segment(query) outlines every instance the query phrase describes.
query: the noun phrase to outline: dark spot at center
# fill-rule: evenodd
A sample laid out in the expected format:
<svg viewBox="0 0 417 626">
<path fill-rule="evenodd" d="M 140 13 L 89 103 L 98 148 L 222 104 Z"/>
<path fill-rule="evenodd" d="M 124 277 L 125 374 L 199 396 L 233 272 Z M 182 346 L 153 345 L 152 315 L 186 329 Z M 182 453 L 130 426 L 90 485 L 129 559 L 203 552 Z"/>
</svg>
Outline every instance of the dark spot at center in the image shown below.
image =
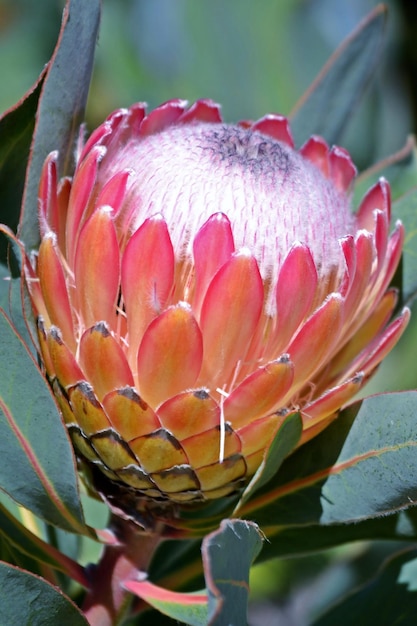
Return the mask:
<svg viewBox="0 0 417 626">
<path fill-rule="evenodd" d="M 203 133 L 202 149 L 210 151 L 215 158 L 231 166 L 238 166 L 257 176 L 262 175 L 266 176 L 280 172 L 282 177 L 288 174 L 290 170 L 298 168 L 290 148 L 273 138 L 259 132 L 230 125 L 217 125 Z"/>
</svg>

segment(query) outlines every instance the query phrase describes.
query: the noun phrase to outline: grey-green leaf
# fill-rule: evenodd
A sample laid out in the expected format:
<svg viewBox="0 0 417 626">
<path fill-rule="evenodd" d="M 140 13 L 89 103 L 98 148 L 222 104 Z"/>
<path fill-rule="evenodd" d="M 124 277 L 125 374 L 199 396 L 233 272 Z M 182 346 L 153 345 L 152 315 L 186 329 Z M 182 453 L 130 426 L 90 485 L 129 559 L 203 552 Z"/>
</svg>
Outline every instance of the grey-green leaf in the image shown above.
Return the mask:
<svg viewBox="0 0 417 626">
<path fill-rule="evenodd" d="M 337 143 L 354 112 L 380 60 L 386 16 L 386 6 L 378 5 L 374 10 L 340 46 L 330 59 L 303 98 L 296 106 L 291 115 L 291 125 L 294 138 L 297 145 L 304 143 L 311 135 L 318 134 L 325 138 L 330 144 Z"/>
<path fill-rule="evenodd" d="M 268 485 L 251 501 L 244 506 L 240 513 L 246 517 L 252 517 L 263 526 L 289 526 L 305 524 L 318 524 L 322 525 L 350 523 L 395 513 L 417 503 L 417 420 L 417 391 L 376 395 L 354 405 L 342 412 L 337 420 L 320 435 L 294 453 L 282 466 L 273 489 Z"/>
<path fill-rule="evenodd" d="M 37 221 L 37 195 L 40 175 L 45 158 L 52 150 L 58 150 L 60 155 L 59 166 L 60 174 L 69 174 L 73 165 L 73 154 L 79 126 L 83 119 L 91 76 L 100 15 L 100 0 L 68 0 L 64 12 L 60 35 L 46 75 L 39 102 L 36 125 L 32 144 L 30 161 L 27 173 L 22 216 L 20 224 L 20 237 L 27 249 L 37 248 L 39 241 Z"/>
<path fill-rule="evenodd" d="M 262 536 L 256 523 L 237 520 L 224 520 L 221 524 L 220 529 L 207 536 L 203 542 L 202 551 L 207 590 L 209 597 L 209 626 L 218 626 L 231 625 L 242 626 L 246 625 L 246 618 L 249 587 L 249 571 L 252 563 L 262 548 Z"/>
<path fill-rule="evenodd" d="M 88 626 L 88 622 L 75 605 L 57 588 L 41 578 L 0 561 L 0 625 L 5 626 L 58 626 Z"/>
<path fill-rule="evenodd" d="M 68 436 L 47 383 L 33 359 L 4 312 L 0 311 L 0 487 L 16 501 L 50 523 L 71 531 L 87 533 L 83 519 L 74 460 Z"/>
<path fill-rule="evenodd" d="M 0 121 L 0 222 L 8 225 L 15 233 L 18 225 L 24 184 L 25 174 L 34 127 L 36 110 L 45 72 L 43 72 L 37 82 L 18 104 L 1 116 Z M 4 236 L 0 234 L 0 262 L 6 265 L 9 242 Z"/>
</svg>

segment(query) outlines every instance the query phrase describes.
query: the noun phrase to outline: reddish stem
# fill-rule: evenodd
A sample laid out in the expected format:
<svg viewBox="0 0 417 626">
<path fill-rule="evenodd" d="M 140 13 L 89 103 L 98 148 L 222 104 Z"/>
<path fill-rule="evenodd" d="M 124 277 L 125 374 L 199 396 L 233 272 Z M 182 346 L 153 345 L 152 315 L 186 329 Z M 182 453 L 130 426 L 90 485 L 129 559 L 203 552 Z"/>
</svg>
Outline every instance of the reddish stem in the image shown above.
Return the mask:
<svg viewBox="0 0 417 626">
<path fill-rule="evenodd" d="M 161 540 L 160 534 L 147 534 L 140 530 L 135 524 L 119 518 L 113 518 L 112 530 L 116 539 L 116 543 L 105 546 L 101 559 L 91 572 L 90 579 L 90 589 L 86 597 L 83 609 L 87 620 L 91 626 L 115 626 L 121 623 L 129 607 L 132 595 L 123 588 L 123 582 L 129 580 L 141 580 L 145 576 L 155 550 Z"/>
</svg>

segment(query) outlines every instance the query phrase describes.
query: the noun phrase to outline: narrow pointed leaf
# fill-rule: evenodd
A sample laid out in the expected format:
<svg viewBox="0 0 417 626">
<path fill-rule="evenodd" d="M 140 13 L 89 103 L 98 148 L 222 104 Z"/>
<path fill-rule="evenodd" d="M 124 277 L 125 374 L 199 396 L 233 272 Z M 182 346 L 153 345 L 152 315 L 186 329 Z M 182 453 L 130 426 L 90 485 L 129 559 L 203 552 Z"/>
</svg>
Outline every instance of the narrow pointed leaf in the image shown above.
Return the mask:
<svg viewBox="0 0 417 626">
<path fill-rule="evenodd" d="M 412 506 L 417 500 L 417 484 L 415 478 L 417 474 L 417 423 L 415 417 L 417 409 L 417 391 L 375 396 L 355 404 L 341 413 L 337 420 L 307 445 L 303 446 L 282 465 L 276 485 L 273 489 L 262 488 L 261 494 L 242 507 L 240 514 L 246 517 L 254 516 L 262 526 L 280 526 L 304 524 L 333 524 L 354 522 L 384 515 L 392 514 Z"/>
<path fill-rule="evenodd" d="M 417 195 L 415 187 L 408 193 L 404 195 L 397 201 L 393 205 L 393 213 L 395 218 L 399 219 L 403 222 L 405 229 L 405 237 L 403 249 L 403 264 L 402 287 L 404 301 L 409 302 L 415 299 L 417 292 L 417 262 L 416 249 L 417 241 L 416 237 L 417 233 Z"/>
<path fill-rule="evenodd" d="M 87 626 L 88 623 L 74 603 L 58 589 L 41 578 L 12 566 L 6 563 L 0 562 L 0 624 L 27 624 L 33 626 L 75 626 Z"/>
<path fill-rule="evenodd" d="M 223 626 L 227 624 L 237 624 L 244 626 L 247 622 L 247 606 L 249 590 L 249 571 L 252 563 L 259 553 L 262 546 L 262 536 L 257 525 L 252 522 L 237 520 L 224 520 L 221 524 L 220 529 L 210 534 L 204 539 L 202 549 L 203 560 L 206 582 L 209 598 L 209 626 Z"/>
<path fill-rule="evenodd" d="M 67 434 L 59 415 L 48 385 L 5 314 L 1 311 L 0 318 L 0 457 L 2 461 L 0 465 L 0 487 L 15 500 L 45 520 L 64 529 L 81 532 L 88 532 L 84 525 L 73 456 Z"/>
<path fill-rule="evenodd" d="M 3 540 L 12 545 L 14 549 L 25 554 L 34 559 L 48 565 L 53 568 L 63 572 L 86 587 L 88 586 L 88 582 L 81 566 L 77 563 L 65 555 L 61 553 L 55 548 L 38 537 L 29 530 L 18 520 L 0 503 L 0 536 Z"/>
<path fill-rule="evenodd" d="M 304 96 L 292 112 L 291 126 L 296 145 L 299 145 L 312 135 L 317 134 L 323 136 L 330 144 L 339 142 L 342 133 L 345 129 L 380 61 L 386 15 L 386 8 L 382 5 L 378 5 L 370 14 L 342 44 L 335 52 Z"/>
<path fill-rule="evenodd" d="M 391 198 L 393 202 L 399 199 L 412 188 L 417 186 L 417 151 L 414 138 L 410 136 L 403 147 L 395 153 L 376 163 L 376 164 L 365 170 L 358 176 L 355 182 L 353 197 L 353 206 L 358 206 L 363 197 L 370 188 L 382 177 L 389 181 L 391 192 Z"/>
<path fill-rule="evenodd" d="M 45 75 L 45 70 L 35 84 L 16 105 L 0 117 L 0 222 L 8 225 L 15 232 L 19 221 L 21 202 L 23 192 L 25 172 L 35 123 L 35 114 L 41 89 Z M 0 234 L 0 262 L 7 263 L 7 257 L 8 241 Z"/>
<path fill-rule="evenodd" d="M 207 626 L 208 604 L 208 597 L 205 592 L 185 593 L 180 593 L 167 590 L 157 586 L 146 580 L 144 581 L 127 581 L 123 585 L 127 590 L 140 597 L 153 607 L 168 616 L 185 624 L 192 626 Z"/>
<path fill-rule="evenodd" d="M 417 583 L 415 571 L 417 556 L 417 549 L 402 552 L 390 559 L 372 580 L 331 609 L 326 615 L 314 622 L 314 626 L 342 626 L 376 624 L 395 624 L 395 626 L 407 626 L 415 623 L 417 611 Z M 414 568 L 414 577 L 412 572 Z"/>
<path fill-rule="evenodd" d="M 28 249 L 36 247 L 39 242 L 37 219 L 37 195 L 40 173 L 45 159 L 49 152 L 58 149 L 60 156 L 59 166 L 60 174 L 68 174 L 73 166 L 72 158 L 78 127 L 82 121 L 91 74 L 100 13 L 100 0 L 67 0 L 58 41 L 50 63 L 40 97 L 30 161 L 27 172 L 22 216 L 20 226 L 20 236 Z"/>
<path fill-rule="evenodd" d="M 296 446 L 302 433 L 302 421 L 299 413 L 292 413 L 284 420 L 267 452 L 266 456 L 258 470 L 244 491 L 234 512 L 237 513 L 242 505 L 251 498 L 264 485 L 270 481 L 277 472 L 284 460 Z"/>
</svg>

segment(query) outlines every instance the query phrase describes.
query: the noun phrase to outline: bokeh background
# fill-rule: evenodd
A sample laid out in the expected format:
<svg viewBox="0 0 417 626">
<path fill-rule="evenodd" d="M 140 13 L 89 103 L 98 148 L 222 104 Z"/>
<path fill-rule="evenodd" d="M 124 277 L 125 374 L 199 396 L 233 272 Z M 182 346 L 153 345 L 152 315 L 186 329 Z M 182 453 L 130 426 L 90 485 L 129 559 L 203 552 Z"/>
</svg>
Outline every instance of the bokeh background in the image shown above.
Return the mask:
<svg viewBox="0 0 417 626">
<path fill-rule="evenodd" d="M 103 14 L 87 114 L 87 127 L 92 130 L 112 110 L 140 100 L 152 107 L 168 99 L 178 97 L 190 100 L 208 96 L 221 103 L 226 121 L 260 117 L 269 111 L 288 114 L 338 44 L 378 3 L 371 0 L 116 0 L 103 0 Z M 408 135 L 417 131 L 417 3 L 406 0 L 388 0 L 389 14 L 385 51 L 374 80 L 354 119 L 340 143 L 348 148 L 360 170 L 402 147 Z M 270 563 L 253 568 L 250 625 L 279 624 L 286 626 L 301 626 L 342 593 L 370 575 L 392 545 L 360 543 L 306 558 Z M 0 111 L 4 111 L 18 101 L 34 82 L 53 51 L 59 29 L 64 0 L 0 0 Z M 382 366 L 367 392 L 417 388 L 416 346 L 417 342 L 417 310 L 415 306 L 414 321 L 398 346 Z"/>
</svg>

